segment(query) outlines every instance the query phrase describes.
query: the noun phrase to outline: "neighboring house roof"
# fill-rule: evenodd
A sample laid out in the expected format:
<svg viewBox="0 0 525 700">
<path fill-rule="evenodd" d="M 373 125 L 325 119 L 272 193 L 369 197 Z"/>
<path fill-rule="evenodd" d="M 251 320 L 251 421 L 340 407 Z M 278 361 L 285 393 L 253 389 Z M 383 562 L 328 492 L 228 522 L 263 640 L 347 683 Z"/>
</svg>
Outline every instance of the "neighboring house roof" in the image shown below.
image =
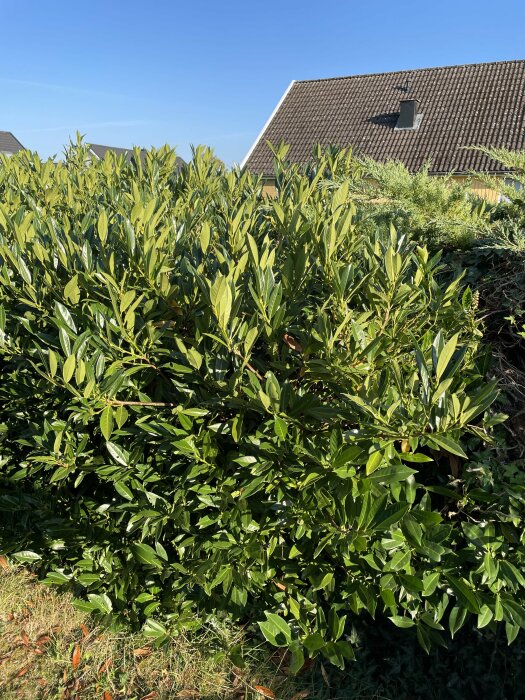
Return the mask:
<svg viewBox="0 0 525 700">
<path fill-rule="evenodd" d="M 14 154 L 20 150 L 24 150 L 24 147 L 12 133 L 7 131 L 0 131 L 0 153 L 5 153 Z"/>
<path fill-rule="evenodd" d="M 267 144 L 277 145 L 283 141 L 290 146 L 287 157 L 290 162 L 305 164 L 310 160 L 314 145 L 352 147 L 356 155 L 365 155 L 380 161 L 394 160 L 403 162 L 409 170 L 415 171 L 431 160 L 431 173 L 503 172 L 502 166 L 482 153 L 462 148 L 469 146 L 484 146 L 519 150 L 525 148 L 525 60 L 453 66 L 293 82 L 242 163 L 249 169 L 265 175 L 273 175 L 273 156 Z M 407 130 L 396 129 L 401 100 L 418 99 L 418 110 L 422 117 L 418 128 Z"/>
<path fill-rule="evenodd" d="M 93 154 L 99 159 L 103 159 L 107 151 L 114 151 L 118 157 L 125 156 L 126 161 L 130 163 L 133 158 L 133 149 L 121 148 L 95 144 L 90 144 L 89 147 Z M 175 168 L 178 169 L 185 165 L 185 161 L 177 155 Z M 147 149 L 140 149 L 140 157 L 143 164 L 145 163 Z"/>
</svg>

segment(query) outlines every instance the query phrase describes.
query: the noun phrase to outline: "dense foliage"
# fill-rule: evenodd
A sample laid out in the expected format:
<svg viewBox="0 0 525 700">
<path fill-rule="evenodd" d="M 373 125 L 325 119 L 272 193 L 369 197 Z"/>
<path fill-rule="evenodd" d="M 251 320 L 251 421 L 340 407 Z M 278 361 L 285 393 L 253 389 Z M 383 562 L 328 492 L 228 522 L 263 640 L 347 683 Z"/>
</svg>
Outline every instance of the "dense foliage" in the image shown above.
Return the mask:
<svg viewBox="0 0 525 700">
<path fill-rule="evenodd" d="M 79 144 L 57 165 L 24 153 L 0 163 L 0 502 L 4 523 L 2 548 L 21 561 L 35 561 L 50 582 L 74 586 L 81 607 L 145 626 L 146 633 L 161 642 L 168 623 L 178 629 L 195 629 L 206 620 L 223 615 L 255 624 L 273 645 L 290 647 L 295 671 L 318 652 L 340 667 L 353 654 L 348 622 L 362 614 L 387 616 L 399 627 L 414 627 L 423 648 L 442 642 L 442 629 L 454 634 L 468 619 L 491 629 L 503 621 L 510 642 L 525 625 L 523 559 L 524 486 L 511 474 L 498 478 L 472 455 L 501 417 L 488 411 L 496 396 L 496 382 L 487 380 L 488 359 L 476 310 L 476 295 L 459 278 L 444 284 L 440 257 L 396 230 L 361 225 L 348 179 L 326 178 L 328 160 L 312 174 L 281 170 L 278 198 L 266 200 L 259 180 L 245 172 L 227 172 L 209 153 L 199 151 L 183 171 L 174 171 L 175 155 L 167 150 L 149 153 L 146 164 L 127 164 L 109 153 L 101 163 L 89 163 L 87 150 Z"/>
</svg>

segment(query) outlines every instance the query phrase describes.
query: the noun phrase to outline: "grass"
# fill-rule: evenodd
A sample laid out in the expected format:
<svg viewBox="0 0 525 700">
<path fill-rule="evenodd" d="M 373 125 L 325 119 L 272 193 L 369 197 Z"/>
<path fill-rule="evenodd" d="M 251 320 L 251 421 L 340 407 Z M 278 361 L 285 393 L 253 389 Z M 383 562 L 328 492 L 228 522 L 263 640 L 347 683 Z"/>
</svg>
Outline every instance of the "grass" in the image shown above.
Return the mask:
<svg viewBox="0 0 525 700">
<path fill-rule="evenodd" d="M 237 628 L 223 626 L 211 629 L 194 640 L 179 636 L 157 650 L 141 633 L 114 632 L 97 628 L 86 613 L 77 611 L 71 604 L 71 595 L 59 593 L 41 584 L 26 570 L 9 567 L 3 558 L 0 575 L 0 697 L 4 700 L 76 699 L 81 700 L 166 700 L 184 698 L 198 700 L 262 700 L 264 693 L 285 700 L 313 697 L 303 682 L 290 678 L 278 658 L 264 647 L 245 644 L 242 631 Z M 233 665 L 226 652 L 241 643 L 247 662 L 242 670 Z"/>
</svg>

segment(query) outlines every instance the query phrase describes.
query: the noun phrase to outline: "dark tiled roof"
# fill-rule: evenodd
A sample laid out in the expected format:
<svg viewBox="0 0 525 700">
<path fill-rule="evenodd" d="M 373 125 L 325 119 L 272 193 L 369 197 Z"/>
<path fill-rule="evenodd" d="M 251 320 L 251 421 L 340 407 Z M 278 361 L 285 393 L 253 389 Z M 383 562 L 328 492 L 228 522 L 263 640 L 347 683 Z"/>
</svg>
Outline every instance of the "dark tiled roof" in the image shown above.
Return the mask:
<svg viewBox="0 0 525 700">
<path fill-rule="evenodd" d="M 106 152 L 111 151 L 115 152 L 118 157 L 125 156 L 126 161 L 130 162 L 133 158 L 133 149 L 129 149 L 95 144 L 90 144 L 90 148 L 95 155 L 100 159 L 104 158 Z M 185 165 L 185 161 L 177 155 L 175 168 L 178 169 Z M 143 164 L 145 163 L 146 155 L 146 150 L 141 148 L 140 157 Z"/>
<path fill-rule="evenodd" d="M 18 140 L 11 132 L 4 131 L 0 131 L 0 153 L 8 153 L 12 154 L 24 149 L 24 147 Z"/>
<path fill-rule="evenodd" d="M 432 173 L 480 171 L 501 172 L 503 167 L 480 152 L 461 149 L 465 146 L 486 146 L 525 149 L 525 60 L 455 66 L 294 82 L 244 163 L 250 170 L 269 175 L 273 172 L 273 158 L 267 144 L 278 145 L 282 140 L 291 146 L 287 156 L 290 161 L 303 164 L 309 160 L 315 144 L 353 147 L 355 153 L 369 156 L 379 161 L 394 160 L 402 162 L 413 172 L 430 160 Z M 395 130 L 401 99 L 419 99 L 419 110 L 423 115 L 419 129 L 407 131 Z M 404 89 L 408 80 L 410 85 L 409 94 Z"/>
<path fill-rule="evenodd" d="M 133 156 L 133 149 L 129 149 L 95 144 L 90 144 L 90 148 L 95 155 L 100 159 L 104 159 L 106 152 L 111 151 L 115 153 L 117 157 L 124 156 L 127 161 L 129 162 Z"/>
</svg>

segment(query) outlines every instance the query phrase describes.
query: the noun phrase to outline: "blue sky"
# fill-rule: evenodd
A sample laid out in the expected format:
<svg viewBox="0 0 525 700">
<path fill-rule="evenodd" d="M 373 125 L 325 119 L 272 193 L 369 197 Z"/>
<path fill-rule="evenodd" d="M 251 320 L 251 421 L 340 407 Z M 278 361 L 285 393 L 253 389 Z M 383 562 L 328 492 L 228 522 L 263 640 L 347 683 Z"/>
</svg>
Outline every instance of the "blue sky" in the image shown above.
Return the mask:
<svg viewBox="0 0 525 700">
<path fill-rule="evenodd" d="M 525 3 L 521 0 L 494 1 L 444 0 L 429 3 L 425 0 L 318 2 L 289 0 L 258 2 L 231 2 L 143 0 L 92 0 L 88 2 L 53 0 L 0 0 L 0 130 L 12 130 L 28 148 L 37 150 L 44 156 L 58 154 L 77 129 L 92 142 L 126 147 L 135 144 L 147 147 L 170 143 L 183 158 L 190 154 L 190 144 L 207 143 L 228 164 L 241 160 L 291 80 L 464 63 L 525 58 Z"/>
</svg>

